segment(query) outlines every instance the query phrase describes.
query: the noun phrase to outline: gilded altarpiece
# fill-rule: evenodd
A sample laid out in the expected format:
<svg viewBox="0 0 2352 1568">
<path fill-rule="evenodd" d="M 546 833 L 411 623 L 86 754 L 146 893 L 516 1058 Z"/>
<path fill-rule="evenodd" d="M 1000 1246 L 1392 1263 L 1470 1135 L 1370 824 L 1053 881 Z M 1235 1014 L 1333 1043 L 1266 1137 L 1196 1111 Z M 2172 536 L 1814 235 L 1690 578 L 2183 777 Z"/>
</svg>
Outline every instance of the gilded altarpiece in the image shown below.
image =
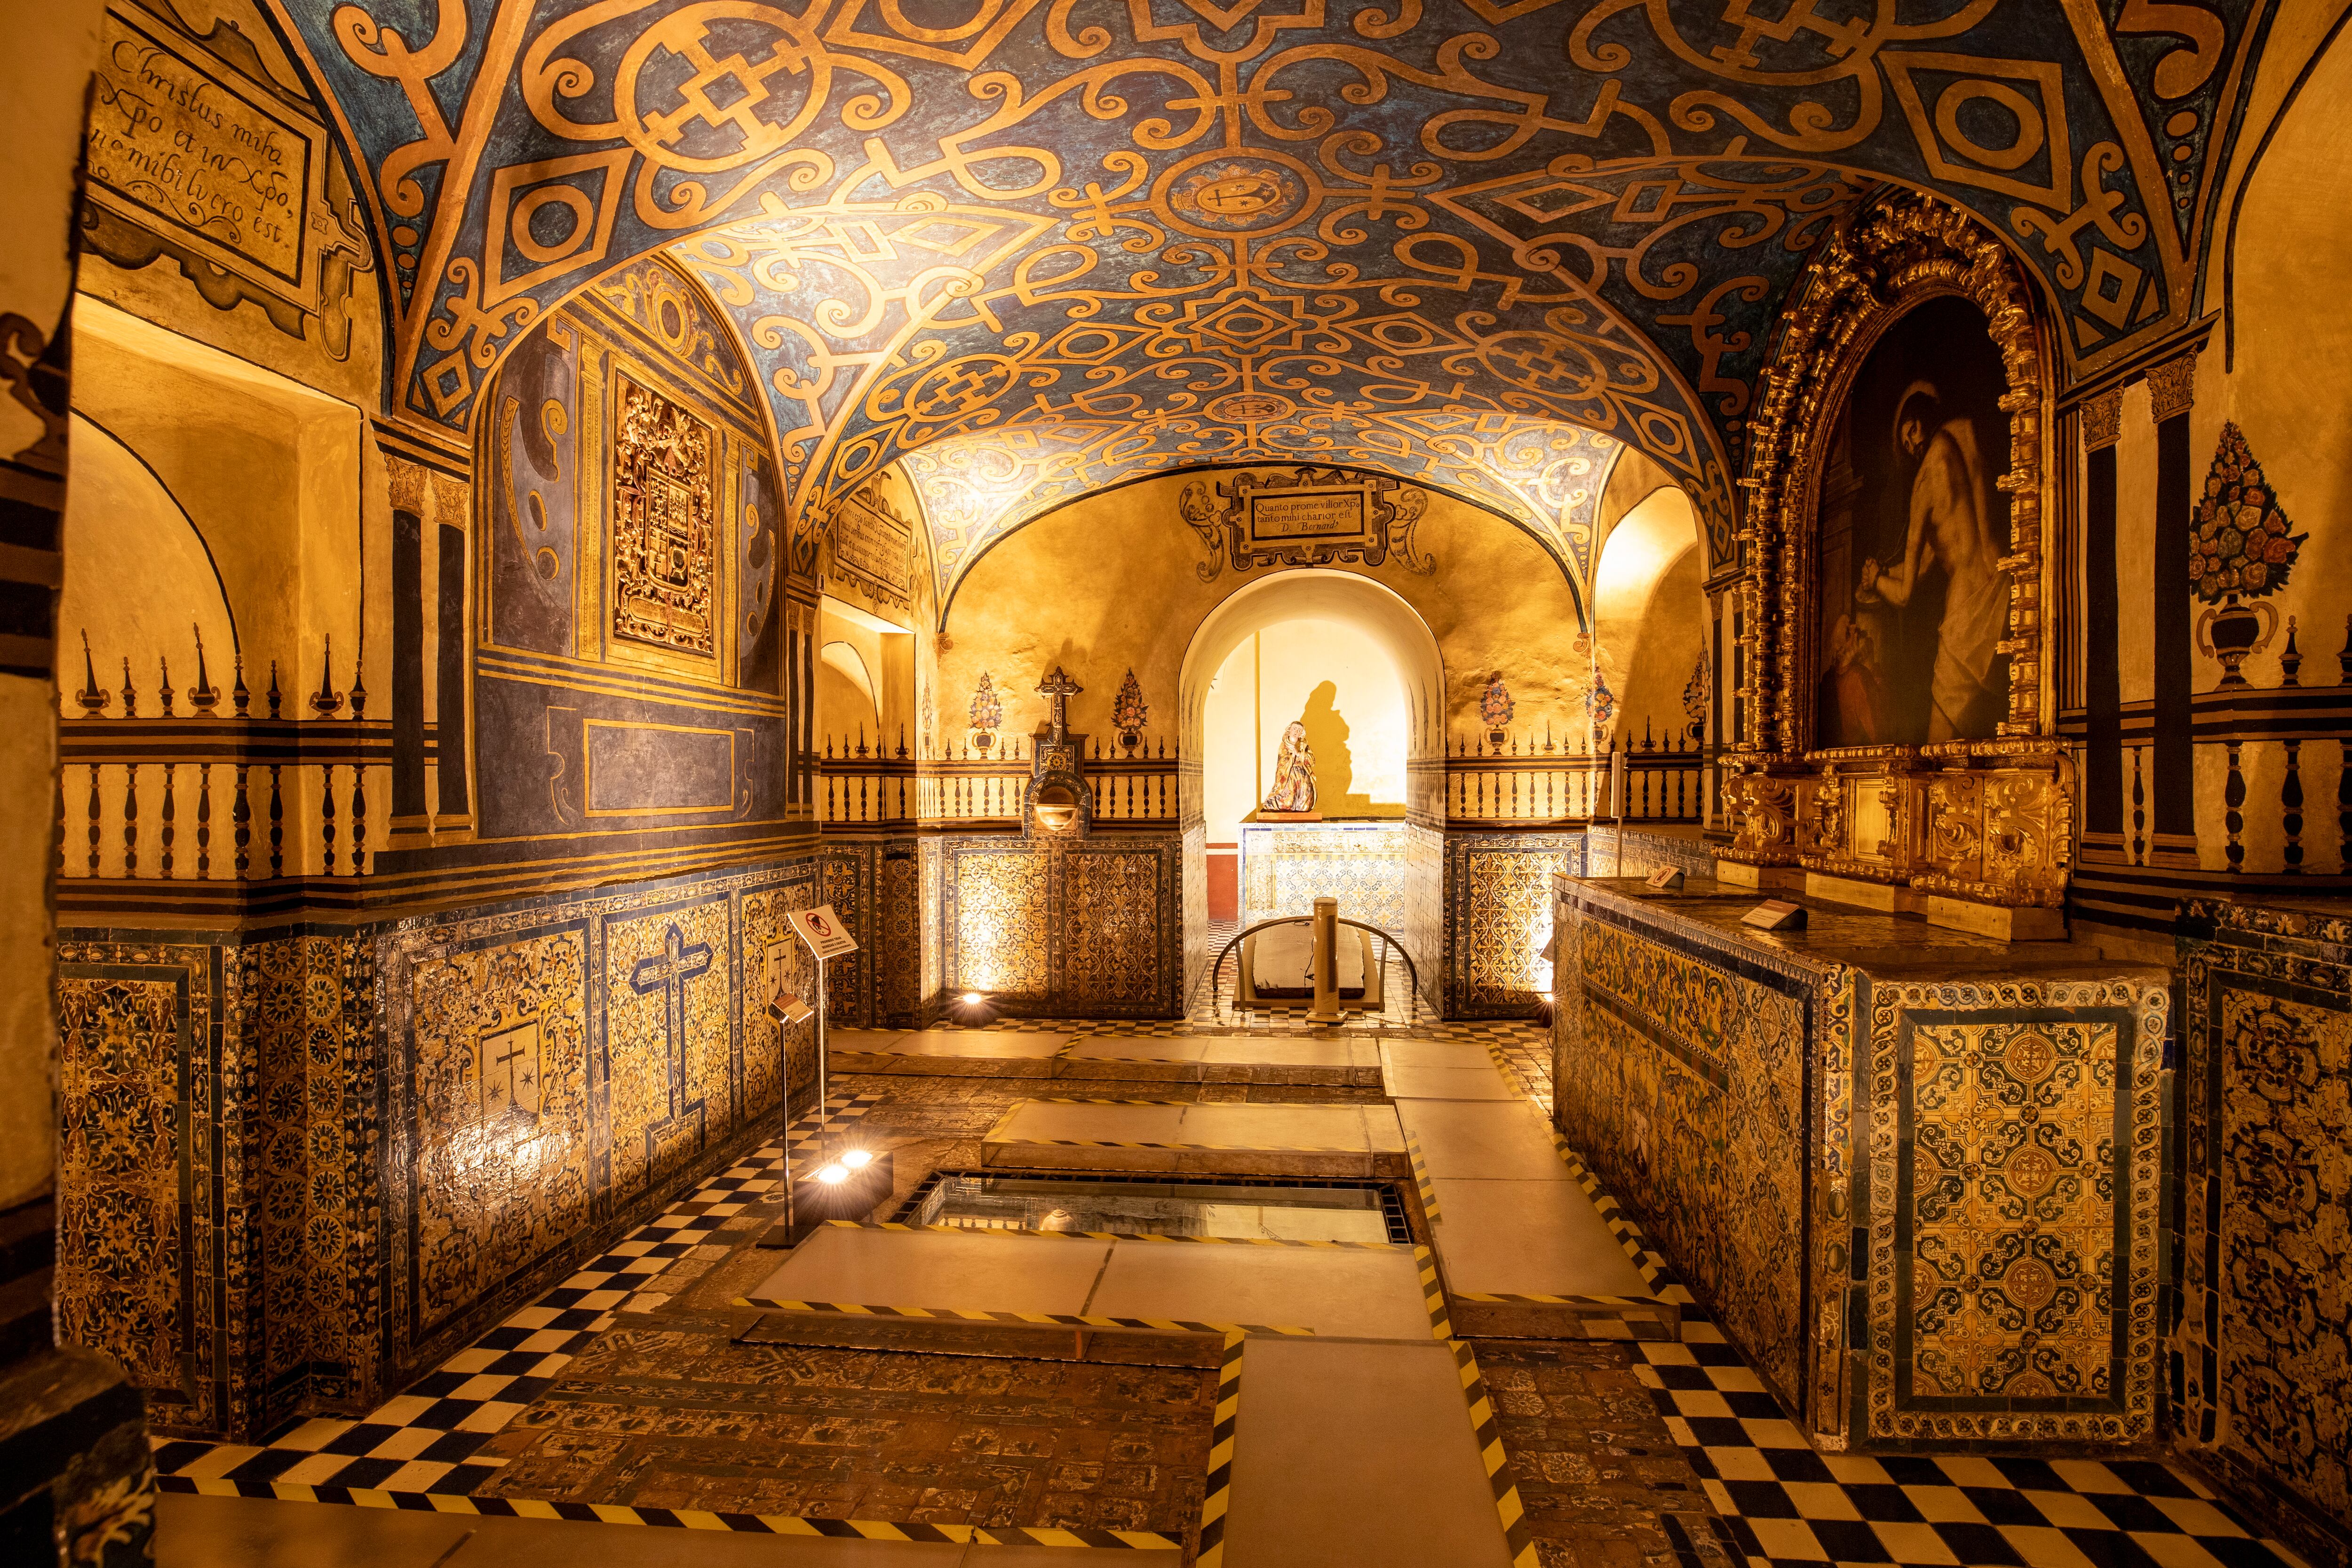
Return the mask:
<svg viewBox="0 0 2352 1568">
<path fill-rule="evenodd" d="M 2181 946 L 2187 1000 L 2183 1033 L 2185 1203 L 2180 1305 L 2171 1349 L 2171 1389 L 2188 1451 L 2263 1503 L 2269 1522 L 2315 1561 L 2340 1560 L 2352 1547 L 2352 919 L 2314 907 L 2269 907 L 2200 900 L 2189 904 Z"/>
<path fill-rule="evenodd" d="M 1734 591 L 1741 608 L 1740 727 L 1724 758 L 1723 810 L 1733 837 L 1722 858 L 1899 886 L 1929 899 L 2053 910 L 2063 904 L 2071 860 L 2074 764 L 2053 732 L 2044 609 L 2050 483 L 2045 451 L 2053 390 L 2051 350 L 2026 273 L 2000 237 L 1934 198 L 1900 193 L 1846 219 L 1812 261 L 1781 320 L 1754 429 Z M 1897 350 L 1925 365 L 1974 356 L 1993 366 L 1976 387 L 1915 378 L 1860 401 Z M 1871 535 L 1856 513 L 1874 507 L 1894 519 Z M 1932 318 L 1937 331 L 1916 345 L 1905 335 Z M 1853 455 L 1863 447 L 1890 449 L 1875 463 Z"/>
</svg>

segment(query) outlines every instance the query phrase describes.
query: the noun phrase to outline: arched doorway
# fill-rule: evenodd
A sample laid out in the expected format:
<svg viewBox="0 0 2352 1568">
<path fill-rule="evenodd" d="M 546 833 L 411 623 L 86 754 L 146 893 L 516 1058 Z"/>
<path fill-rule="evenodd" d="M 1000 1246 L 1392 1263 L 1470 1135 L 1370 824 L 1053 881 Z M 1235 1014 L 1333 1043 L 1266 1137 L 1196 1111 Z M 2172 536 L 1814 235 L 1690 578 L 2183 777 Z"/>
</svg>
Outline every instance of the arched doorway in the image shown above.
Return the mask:
<svg viewBox="0 0 2352 1568">
<path fill-rule="evenodd" d="M 1179 778 L 1184 839 L 1186 986 L 1189 995 L 1210 956 L 1210 842 L 1231 867 L 1233 899 L 1218 901 L 1218 914 L 1244 919 L 1307 911 L 1290 907 L 1328 890 L 1342 897 L 1343 913 L 1395 932 L 1428 976 L 1435 975 L 1433 920 L 1441 871 L 1438 826 L 1413 821 L 1418 760 L 1442 770 L 1444 665 L 1435 636 L 1419 613 L 1400 595 L 1371 579 L 1339 570 L 1304 569 L 1273 574 L 1242 588 L 1206 614 L 1185 651 L 1180 681 L 1181 753 L 1201 759 Z M 1254 871 L 1242 849 L 1245 828 L 1272 779 L 1285 732 L 1299 724 L 1310 750 L 1322 822 L 1285 827 L 1297 837 L 1280 840 L 1267 824 L 1248 834 L 1263 858 Z"/>
</svg>

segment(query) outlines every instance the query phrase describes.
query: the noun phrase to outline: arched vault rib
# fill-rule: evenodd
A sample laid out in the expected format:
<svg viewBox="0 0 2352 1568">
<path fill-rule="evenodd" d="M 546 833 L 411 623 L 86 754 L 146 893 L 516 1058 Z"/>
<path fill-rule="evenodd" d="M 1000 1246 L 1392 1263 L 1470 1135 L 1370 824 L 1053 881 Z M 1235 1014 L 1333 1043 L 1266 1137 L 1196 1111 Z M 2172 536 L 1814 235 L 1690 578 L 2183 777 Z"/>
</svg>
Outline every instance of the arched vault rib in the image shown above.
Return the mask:
<svg viewBox="0 0 2352 1568">
<path fill-rule="evenodd" d="M 923 26 L 871 0 L 632 2 L 564 10 L 516 0 L 359 1 L 278 11 L 366 165 L 369 210 L 389 260 L 390 402 L 404 416 L 463 429 L 499 357 L 577 280 L 651 249 L 764 222 L 798 258 L 769 280 L 767 378 L 803 509 L 823 508 L 898 452 L 1031 418 L 1178 417 L 1183 354 L 1104 370 L 1067 333 L 1219 331 L 1255 308 L 1300 336 L 1282 393 L 1338 382 L 1341 398 L 1468 416 L 1559 419 L 1619 435 L 1664 464 L 1722 530 L 1762 332 L 1822 218 L 1867 182 L 1901 181 L 1958 202 L 2010 239 L 2042 281 L 2070 375 L 2133 351 L 2186 320 L 2221 162 L 2270 10 L 2268 0 L 2126 10 L 2116 32 L 2095 0 L 1973 0 L 1928 17 L 1888 3 L 1851 17 L 1798 4 L 1766 20 L 1743 5 L 1653 0 L 1251 0 L 1227 12 L 1188 0 L 970 0 L 953 26 Z M 884 255 L 910 247 L 907 220 L 947 211 L 989 216 L 1013 246 L 969 236 L 877 288 Z M 815 261 L 809 223 L 835 225 L 838 263 Z M 1381 335 L 1409 318 L 1432 342 L 1399 345 Z"/>
<path fill-rule="evenodd" d="M 983 554 L 1031 521 L 1091 494 L 1163 474 L 1209 467 L 1307 463 L 1373 472 L 1444 492 L 1502 517 L 1534 537 L 1557 562 L 1580 609 L 1586 601 L 1599 501 L 1622 443 L 1577 427 L 1530 420 L 1481 434 L 1473 422 L 1349 428 L 1336 422 L 1287 431 L 1278 423 L 1223 425 L 1182 419 L 1171 428 L 1109 423 L 1096 425 L 1029 425 L 932 444 L 900 459 L 924 512 L 942 619 L 959 584 Z"/>
</svg>

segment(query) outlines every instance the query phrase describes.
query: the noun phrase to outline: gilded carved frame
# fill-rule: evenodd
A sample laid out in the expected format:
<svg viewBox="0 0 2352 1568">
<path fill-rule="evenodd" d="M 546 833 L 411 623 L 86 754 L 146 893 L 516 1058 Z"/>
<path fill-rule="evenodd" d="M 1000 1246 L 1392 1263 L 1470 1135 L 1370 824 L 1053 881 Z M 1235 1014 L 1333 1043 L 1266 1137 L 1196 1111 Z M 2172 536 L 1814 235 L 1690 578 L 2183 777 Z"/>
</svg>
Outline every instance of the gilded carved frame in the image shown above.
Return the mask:
<svg viewBox="0 0 2352 1568">
<path fill-rule="evenodd" d="M 1724 802 L 1735 833 L 1725 858 L 1759 864 L 1784 864 L 1992 904 L 2053 905 L 2062 902 L 2072 841 L 2072 767 L 2051 729 L 2044 606 L 2053 501 L 2046 445 L 2056 393 L 2047 329 L 2026 273 L 1997 235 L 1943 202 L 1906 192 L 1864 207 L 1826 243 L 1791 298 L 1755 419 L 1736 590 L 1743 613 L 1740 728 L 1725 760 Z M 1994 483 L 2011 500 L 2010 549 L 1998 564 L 2011 578 L 2009 627 L 1998 649 L 2010 657 L 2009 709 L 1990 738 L 1815 750 L 1813 694 L 1820 670 L 1816 546 L 1822 481 L 1837 417 L 1869 353 L 1895 321 L 1930 298 L 1964 298 L 1984 313 L 2007 384 L 1998 404 L 2010 417 L 2011 468 Z"/>
</svg>

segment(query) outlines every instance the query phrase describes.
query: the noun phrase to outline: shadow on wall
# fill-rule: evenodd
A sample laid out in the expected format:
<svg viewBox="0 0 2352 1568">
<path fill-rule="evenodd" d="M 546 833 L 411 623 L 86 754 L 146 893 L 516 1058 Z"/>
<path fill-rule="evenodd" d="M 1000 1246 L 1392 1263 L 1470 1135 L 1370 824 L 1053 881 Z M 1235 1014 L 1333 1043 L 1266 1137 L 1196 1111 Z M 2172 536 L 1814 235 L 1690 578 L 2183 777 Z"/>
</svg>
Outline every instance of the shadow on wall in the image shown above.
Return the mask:
<svg viewBox="0 0 2352 1568">
<path fill-rule="evenodd" d="M 1402 816 L 1405 810 L 1402 802 L 1374 802 L 1370 793 L 1353 792 L 1353 761 L 1349 741 L 1350 727 L 1337 706 L 1337 683 L 1326 680 L 1312 689 L 1299 720 L 1314 759 L 1318 810 L 1328 817 Z"/>
</svg>

